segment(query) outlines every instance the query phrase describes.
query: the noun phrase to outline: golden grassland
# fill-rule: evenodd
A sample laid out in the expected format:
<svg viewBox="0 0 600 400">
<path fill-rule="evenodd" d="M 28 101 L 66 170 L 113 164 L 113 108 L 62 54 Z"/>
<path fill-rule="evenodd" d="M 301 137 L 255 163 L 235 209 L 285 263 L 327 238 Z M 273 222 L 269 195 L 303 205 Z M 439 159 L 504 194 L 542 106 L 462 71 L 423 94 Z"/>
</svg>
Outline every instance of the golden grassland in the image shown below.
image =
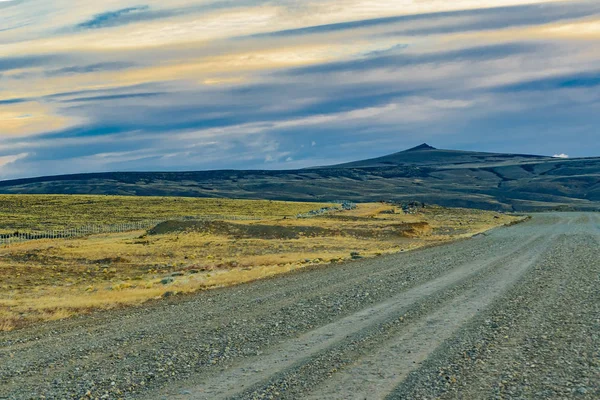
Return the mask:
<svg viewBox="0 0 600 400">
<path fill-rule="evenodd" d="M 102 225 L 191 216 L 219 215 L 270 218 L 288 217 L 331 205 L 320 203 L 292 202 L 283 202 L 264 200 L 245 200 L 169 197 L 142 197 L 75 195 L 0 195 L 0 233 L 12 233 L 16 231 L 35 232 L 79 227 L 90 224 Z"/>
<path fill-rule="evenodd" d="M 252 221 L 180 223 L 174 222 L 147 232 L 143 231 L 97 235 L 82 238 L 32 241 L 0 249 L 0 330 L 9 330 L 37 322 L 64 318 L 94 310 L 140 304 L 151 299 L 242 283 L 311 266 L 398 252 L 472 236 L 497 226 L 515 223 L 520 217 L 475 210 L 429 207 L 414 214 L 405 214 L 395 206 L 377 203 L 360 204 L 356 210 L 343 211 L 308 219 L 290 218 L 280 203 L 258 202 L 259 207 L 275 206 L 272 215 L 265 209 L 255 212 L 265 214 L 265 220 Z M 286 203 L 296 212 L 304 205 Z"/>
</svg>

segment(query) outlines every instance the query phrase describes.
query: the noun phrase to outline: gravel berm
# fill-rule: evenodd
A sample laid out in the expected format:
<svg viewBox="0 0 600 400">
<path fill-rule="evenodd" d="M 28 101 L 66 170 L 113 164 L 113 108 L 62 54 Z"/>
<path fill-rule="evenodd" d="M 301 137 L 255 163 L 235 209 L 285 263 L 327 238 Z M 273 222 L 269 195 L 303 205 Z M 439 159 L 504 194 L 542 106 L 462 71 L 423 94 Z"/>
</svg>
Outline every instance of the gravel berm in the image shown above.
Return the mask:
<svg viewBox="0 0 600 400">
<path fill-rule="evenodd" d="M 235 287 L 170 298 L 141 307 L 99 313 L 0 334 L 0 399 L 217 399 L 222 398 L 245 399 L 305 398 L 322 399 L 531 399 L 600 399 L 600 213 L 552 213 L 535 215 L 530 221 L 508 228 L 500 228 L 470 240 L 417 251 L 312 269 Z"/>
</svg>

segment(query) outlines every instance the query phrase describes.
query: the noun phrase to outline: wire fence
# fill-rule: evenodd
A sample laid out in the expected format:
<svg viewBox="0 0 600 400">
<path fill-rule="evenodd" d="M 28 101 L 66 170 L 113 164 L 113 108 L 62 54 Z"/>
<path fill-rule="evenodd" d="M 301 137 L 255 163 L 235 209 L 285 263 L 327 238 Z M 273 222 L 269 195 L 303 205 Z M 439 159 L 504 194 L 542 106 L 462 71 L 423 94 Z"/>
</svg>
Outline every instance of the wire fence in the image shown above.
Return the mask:
<svg viewBox="0 0 600 400">
<path fill-rule="evenodd" d="M 100 234 L 119 233 L 150 229 L 161 223 L 169 221 L 203 221 L 222 220 L 226 221 L 243 220 L 261 220 L 265 218 L 258 217 L 210 214 L 212 215 L 174 217 L 161 219 L 151 219 L 124 223 L 110 224 L 90 224 L 75 228 L 68 228 L 56 230 L 28 232 L 19 232 L 0 234 L 0 246 L 8 246 L 15 244 L 36 240 L 49 239 L 69 239 Z M 332 207 L 324 208 L 297 215 L 297 218 L 309 218 L 334 212 L 356 208 L 356 204 L 346 201 L 334 201 L 340 205 Z"/>
<path fill-rule="evenodd" d="M 161 223 L 168 221 L 189 221 L 193 220 L 198 221 L 223 220 L 258 220 L 263 219 L 258 217 L 223 215 L 205 215 L 203 216 L 187 216 L 162 219 L 153 219 L 123 223 L 111 224 L 90 224 L 75 228 L 69 228 L 56 230 L 27 232 L 16 232 L 8 234 L 0 234 L 0 246 L 8 246 L 12 244 L 22 243 L 33 240 L 52 239 L 66 239 L 82 237 L 99 234 L 118 233 L 150 229 Z"/>
</svg>

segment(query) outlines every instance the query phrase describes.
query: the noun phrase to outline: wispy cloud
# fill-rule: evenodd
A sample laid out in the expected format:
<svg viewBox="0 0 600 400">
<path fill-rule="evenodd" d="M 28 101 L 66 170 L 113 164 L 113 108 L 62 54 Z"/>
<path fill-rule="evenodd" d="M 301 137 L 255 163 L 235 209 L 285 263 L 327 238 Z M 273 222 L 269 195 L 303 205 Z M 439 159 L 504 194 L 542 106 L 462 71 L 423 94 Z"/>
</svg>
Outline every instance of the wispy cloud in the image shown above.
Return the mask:
<svg viewBox="0 0 600 400">
<path fill-rule="evenodd" d="M 38 67 L 49 64 L 57 59 L 57 56 L 45 55 L 23 55 L 25 56 L 8 57 L 4 57 L 0 58 L 0 72 L 2 72 L 26 68 Z"/>
<path fill-rule="evenodd" d="M 51 76 L 71 75 L 78 74 L 86 74 L 102 72 L 109 71 L 118 71 L 133 67 L 137 64 L 130 62 L 103 62 L 94 64 L 64 67 L 52 70 L 45 71 L 46 75 Z"/>
<path fill-rule="evenodd" d="M 153 14 L 148 11 L 150 11 L 150 7 L 146 5 L 143 6 L 129 7 L 113 11 L 104 12 L 96 15 L 91 19 L 77 25 L 78 28 L 85 29 L 96 29 L 126 24 L 135 21 L 146 20 L 152 18 Z"/>
<path fill-rule="evenodd" d="M 0 31 L 0 160 L 7 160 L 3 177 L 118 169 L 186 169 L 303 167 L 383 154 L 426 141 L 441 147 L 554 154 L 558 148 L 574 157 L 599 153 L 596 128 L 600 122 L 600 56 L 598 52 L 600 5 L 597 1 L 467 0 L 456 2 L 433 0 L 414 2 L 346 0 L 312 2 L 251 0 L 238 1 L 176 0 L 172 2 L 116 0 L 89 3 L 58 0 L 0 2 L 4 25 L 13 29 Z"/>
<path fill-rule="evenodd" d="M 600 71 L 598 72 L 583 72 L 575 74 L 555 76 L 546 78 L 520 82 L 518 83 L 499 87 L 498 90 L 513 92 L 526 91 L 549 91 L 561 89 L 590 88 L 600 86 Z"/>
</svg>

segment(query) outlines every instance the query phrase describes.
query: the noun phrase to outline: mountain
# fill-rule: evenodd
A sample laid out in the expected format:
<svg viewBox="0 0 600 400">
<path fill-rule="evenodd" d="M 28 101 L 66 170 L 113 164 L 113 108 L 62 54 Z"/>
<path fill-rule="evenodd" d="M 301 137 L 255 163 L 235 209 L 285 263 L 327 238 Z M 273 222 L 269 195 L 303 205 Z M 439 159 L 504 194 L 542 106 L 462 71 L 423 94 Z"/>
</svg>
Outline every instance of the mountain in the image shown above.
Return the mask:
<svg viewBox="0 0 600 400">
<path fill-rule="evenodd" d="M 151 195 L 317 201 L 329 200 L 374 201 L 420 201 L 431 204 L 508 211 L 539 211 L 555 209 L 600 210 L 600 158 L 561 159 L 532 155 L 489 153 L 436 149 L 426 143 L 411 149 L 381 157 L 338 165 L 295 170 L 273 171 L 243 171 L 231 170 L 188 172 L 123 172 L 67 175 L 13 180 L 0 182 L 0 193 L 57 194 L 86 194 Z"/>
<path fill-rule="evenodd" d="M 480 164 L 500 166 L 508 163 L 521 162 L 525 162 L 536 159 L 548 159 L 548 157 L 530 155 L 504 154 L 437 149 L 425 143 L 416 147 L 403 151 L 381 157 L 331 166 L 328 168 L 364 168 L 398 166 L 435 166 L 446 165 L 469 166 Z"/>
<path fill-rule="evenodd" d="M 420 145 L 410 149 L 403 151 L 403 153 L 419 151 L 430 150 L 437 150 L 436 148 L 431 146 L 426 143 L 424 143 Z"/>
</svg>

